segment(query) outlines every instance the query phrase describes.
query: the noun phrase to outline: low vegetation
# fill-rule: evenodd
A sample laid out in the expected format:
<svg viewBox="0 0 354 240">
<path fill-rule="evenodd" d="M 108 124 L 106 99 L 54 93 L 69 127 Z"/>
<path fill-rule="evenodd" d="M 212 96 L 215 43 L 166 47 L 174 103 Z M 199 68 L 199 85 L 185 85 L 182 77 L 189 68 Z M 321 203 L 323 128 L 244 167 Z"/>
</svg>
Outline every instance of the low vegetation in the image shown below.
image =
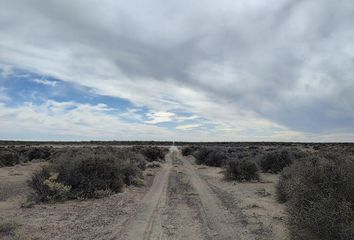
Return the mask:
<svg viewBox="0 0 354 240">
<path fill-rule="evenodd" d="M 51 157 L 52 148 L 48 147 L 26 147 L 20 146 L 22 147 L 0 147 L 0 167 L 9 166 L 13 166 L 20 163 L 23 163 L 31 161 L 35 159 L 47 160 Z"/>
<path fill-rule="evenodd" d="M 0 167 L 9 166 L 13 166 L 19 163 L 20 163 L 20 161 L 18 156 L 15 152 L 5 149 L 7 150 L 2 150 L 0 153 Z"/>
<path fill-rule="evenodd" d="M 165 155 L 167 151 L 167 148 L 155 147 L 151 146 L 153 147 L 144 147 L 141 149 L 141 153 L 145 156 L 147 161 L 151 162 L 155 161 L 159 161 L 163 160 Z"/>
<path fill-rule="evenodd" d="M 258 180 L 259 176 L 257 164 L 251 160 L 249 152 L 245 153 L 243 148 L 239 149 L 220 147 L 207 147 L 187 146 L 182 149 L 182 154 L 185 156 L 192 155 L 196 158 L 196 163 L 210 166 L 221 167 L 225 168 L 224 175 L 226 180 L 249 181 L 254 180 Z"/>
<path fill-rule="evenodd" d="M 9 235 L 13 235 L 18 227 L 19 227 L 19 224 L 17 222 L 13 221 L 3 221 L 1 222 L 0 223 L 0 237 L 4 237 Z"/>
<path fill-rule="evenodd" d="M 145 158 L 141 153 L 135 151 L 131 148 L 120 149 L 107 147 L 100 147 L 97 148 L 63 149 L 56 153 L 56 158 L 52 160 L 50 164 L 34 174 L 29 184 L 34 189 L 35 193 L 34 197 L 36 201 L 46 202 L 49 201 L 61 201 L 69 199 L 86 198 L 93 198 L 102 196 L 102 193 L 116 193 L 121 191 L 124 185 L 142 185 L 142 171 L 150 160 L 152 156 L 157 156 L 155 149 L 149 153 L 149 158 Z M 158 155 L 159 159 L 164 157 L 160 153 L 165 151 L 161 150 Z"/>
<path fill-rule="evenodd" d="M 353 148 L 347 145 L 340 146 L 332 144 L 322 145 L 317 144 L 301 147 L 290 146 L 246 147 L 206 146 L 188 146 L 182 150 L 183 155 L 194 155 L 197 164 L 213 166 L 220 166 L 225 168 L 224 173 L 226 179 L 241 181 L 259 180 L 259 170 L 265 173 L 281 174 L 277 186 L 277 201 L 286 204 L 288 213 L 288 223 L 291 239 L 298 240 L 327 240 L 334 239 L 345 240 L 354 239 L 354 171 Z"/>
<path fill-rule="evenodd" d="M 295 144 L 270 144 L 266 146 L 260 144 L 239 146 L 229 146 L 220 144 L 207 144 L 203 145 L 199 144 L 184 146 L 181 151 L 184 156 L 194 155 L 196 163 L 211 166 L 224 168 L 225 179 L 239 181 L 257 181 L 260 177 L 259 172 L 279 174 L 279 180 L 276 187 L 277 191 L 276 197 L 279 202 L 286 204 L 288 215 L 288 223 L 291 240 L 327 240 L 334 239 L 345 240 L 354 239 L 354 170 L 353 149 L 350 145 L 318 144 L 310 144 L 299 147 Z M 35 147 L 0 147 L 0 167 L 14 165 L 39 159 L 48 161 L 47 165 L 33 175 L 29 183 L 35 193 L 33 198 L 34 202 L 53 202 L 74 199 L 98 198 L 122 191 L 125 185 L 144 185 L 142 171 L 146 168 L 160 167 L 168 148 L 141 145 L 123 148 L 110 146 L 69 148 Z M 0 225 L 0 235 L 11 232 L 15 225 L 4 223 Z"/>
<path fill-rule="evenodd" d="M 260 162 L 260 166 L 263 172 L 277 173 L 279 172 L 285 167 L 289 166 L 293 161 L 293 159 L 289 152 L 290 151 L 284 150 L 277 150 L 265 153 Z"/>
<path fill-rule="evenodd" d="M 196 159 L 196 163 L 198 164 L 202 164 L 210 166 L 221 167 L 225 163 L 226 157 L 225 153 L 219 149 L 215 148 L 211 148 L 206 147 L 202 148 L 201 148 L 193 152 L 193 154 Z"/>
<path fill-rule="evenodd" d="M 323 240 L 338 239 L 345 240 L 354 239 L 354 162 L 353 160 L 332 155 L 320 156 L 311 156 L 296 162 L 289 167 L 285 168 L 281 174 L 277 190 L 278 200 L 286 203 L 289 215 L 289 228 L 292 239 L 306 239 Z"/>
<path fill-rule="evenodd" d="M 224 175 L 226 179 L 230 180 L 245 181 L 255 180 L 259 180 L 259 176 L 257 167 L 255 163 L 249 160 L 231 160 L 229 161 L 228 161 L 225 167 Z"/>
<path fill-rule="evenodd" d="M 193 155 L 196 150 L 197 152 L 198 148 L 198 147 L 191 145 L 193 146 L 188 145 L 190 146 L 184 146 L 182 149 L 182 155 L 185 156 Z"/>
</svg>

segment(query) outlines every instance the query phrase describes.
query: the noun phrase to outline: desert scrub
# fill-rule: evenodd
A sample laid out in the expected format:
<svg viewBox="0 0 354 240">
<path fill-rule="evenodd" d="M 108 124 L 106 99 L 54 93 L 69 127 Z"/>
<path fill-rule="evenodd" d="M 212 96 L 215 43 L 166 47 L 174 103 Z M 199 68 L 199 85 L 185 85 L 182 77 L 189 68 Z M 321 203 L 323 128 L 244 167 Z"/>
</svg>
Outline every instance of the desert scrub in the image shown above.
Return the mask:
<svg viewBox="0 0 354 240">
<path fill-rule="evenodd" d="M 51 153 L 51 148 L 47 147 L 0 147 L 0 167 L 7 166 L 13 166 L 20 163 L 31 161 L 35 159 L 38 159 L 49 160 Z"/>
<path fill-rule="evenodd" d="M 302 239 L 327 240 L 334 239 L 345 240 L 354 239 L 354 210 L 354 161 L 334 156 L 311 156 L 305 160 L 297 161 L 292 165 L 284 170 L 281 174 L 277 188 L 278 199 L 282 202 L 286 202 L 289 215 L 289 226 L 290 234 L 292 239 Z"/>
<path fill-rule="evenodd" d="M 286 150 L 281 150 L 283 151 L 275 151 L 267 152 L 262 158 L 260 164 L 260 166 L 263 172 L 277 173 L 281 171 L 284 168 L 290 165 L 293 161 L 293 159 L 290 153 Z"/>
<path fill-rule="evenodd" d="M 68 198 L 71 188 L 71 186 L 63 184 L 64 183 L 57 182 L 58 174 L 59 173 L 50 173 L 50 174 L 49 178 L 43 181 L 44 186 L 47 188 L 50 193 L 50 194 L 47 195 L 51 197 L 51 198 L 47 200 L 64 200 L 67 198 Z"/>
<path fill-rule="evenodd" d="M 10 235 L 14 234 L 16 230 L 19 226 L 19 224 L 17 222 L 13 221 L 1 221 L 0 224 L 0 237 L 3 236 Z"/>
<path fill-rule="evenodd" d="M 259 180 L 259 176 L 257 167 L 255 163 L 250 161 L 251 160 L 230 160 L 226 163 L 225 168 L 224 175 L 225 179 L 230 180 L 242 181 Z"/>
<path fill-rule="evenodd" d="M 62 201 L 70 198 L 69 193 L 70 195 L 71 186 L 58 182 L 58 177 L 59 173 L 55 173 L 53 168 L 47 166 L 42 168 L 42 170 L 38 171 L 33 174 L 31 179 L 29 182 L 30 187 L 34 188 L 35 195 L 30 197 L 27 201 L 33 200 L 42 202 L 53 201 Z"/>
<path fill-rule="evenodd" d="M 193 155 L 194 152 L 197 151 L 198 148 L 194 146 L 186 146 L 182 148 L 182 155 L 185 156 Z"/>
<path fill-rule="evenodd" d="M 116 156 L 111 153 L 99 154 L 90 150 L 80 152 L 64 154 L 53 163 L 34 174 L 29 184 L 34 190 L 37 201 L 57 201 L 69 199 L 84 198 L 93 198 L 97 196 L 101 196 L 103 192 L 109 192 L 116 193 L 121 191 L 124 184 L 130 185 L 140 181 L 135 180 L 142 177 L 142 170 L 138 167 L 138 163 L 134 160 L 134 156 L 127 154 Z"/>
<path fill-rule="evenodd" d="M 193 153 L 193 155 L 196 159 L 196 163 L 198 164 L 202 164 L 210 166 L 220 167 L 221 166 L 225 163 L 226 157 L 225 152 L 220 148 L 214 148 L 204 147 L 202 148 L 201 148 L 197 151 Z"/>
<path fill-rule="evenodd" d="M 167 149 L 166 148 L 156 147 L 144 147 L 141 152 L 145 157 L 148 162 L 156 161 L 160 161 L 164 160 L 165 155 L 167 151 Z"/>
<path fill-rule="evenodd" d="M 15 151 L 10 150 L 2 148 L 1 147 L 0 156 L 0 167 L 9 166 L 13 166 L 19 163 L 20 163 L 19 156 Z"/>
</svg>

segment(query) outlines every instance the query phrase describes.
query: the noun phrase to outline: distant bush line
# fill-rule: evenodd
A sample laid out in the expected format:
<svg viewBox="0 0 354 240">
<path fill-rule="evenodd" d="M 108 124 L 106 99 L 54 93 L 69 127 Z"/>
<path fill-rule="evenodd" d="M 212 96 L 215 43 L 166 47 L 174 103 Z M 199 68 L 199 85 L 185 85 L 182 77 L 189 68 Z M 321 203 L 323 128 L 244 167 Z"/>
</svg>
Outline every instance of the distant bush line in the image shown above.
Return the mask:
<svg viewBox="0 0 354 240">
<path fill-rule="evenodd" d="M 48 160 L 50 157 L 52 152 L 52 148 L 48 147 L 0 147 L 0 167 L 9 166 L 13 166 L 20 163 L 23 163 L 31 161 L 35 159 Z"/>
<path fill-rule="evenodd" d="M 303 152 L 293 147 L 265 148 L 261 148 L 257 146 L 239 147 L 221 147 L 217 146 L 207 147 L 202 147 L 195 145 L 182 147 L 182 154 L 186 156 L 193 155 L 197 164 L 202 164 L 210 166 L 221 167 L 225 168 L 225 178 L 230 180 L 245 181 L 255 180 L 259 179 L 259 171 L 274 173 L 280 172 L 283 168 L 288 166 L 296 159 L 301 158 L 304 154 Z"/>
</svg>

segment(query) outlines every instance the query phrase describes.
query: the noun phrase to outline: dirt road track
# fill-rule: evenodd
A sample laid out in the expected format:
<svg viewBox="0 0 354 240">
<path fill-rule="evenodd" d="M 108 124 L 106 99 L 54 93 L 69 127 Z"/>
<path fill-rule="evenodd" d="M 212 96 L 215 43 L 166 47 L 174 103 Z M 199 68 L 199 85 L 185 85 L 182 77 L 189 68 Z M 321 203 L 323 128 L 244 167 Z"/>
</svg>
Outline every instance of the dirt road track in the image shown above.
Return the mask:
<svg viewBox="0 0 354 240">
<path fill-rule="evenodd" d="M 169 182 L 169 178 L 172 166 L 172 162 L 178 160 L 181 164 L 177 167 L 189 178 L 191 187 L 197 195 L 197 199 L 202 205 L 198 210 L 200 218 L 198 222 L 207 224 L 207 229 L 205 229 L 205 239 L 226 240 L 251 240 L 255 238 L 249 233 L 242 222 L 241 216 L 236 216 L 229 211 L 218 197 L 208 185 L 208 183 L 198 175 L 190 161 L 183 157 L 177 148 L 172 148 L 166 157 L 166 163 L 155 178 L 153 184 L 148 192 L 142 200 L 136 217 L 129 226 L 127 237 L 130 240 L 144 240 L 181 239 L 176 236 L 172 237 L 165 233 L 163 227 L 167 218 L 167 191 Z M 194 239 L 191 235 L 189 239 Z"/>
<path fill-rule="evenodd" d="M 135 220 L 129 225 L 133 227 L 131 227 L 128 232 L 127 236 L 129 240 L 163 239 L 162 222 L 162 214 L 164 210 L 166 204 L 166 200 L 168 181 L 169 176 L 172 163 L 171 155 L 176 154 L 172 151 L 166 155 L 166 163 L 158 174 L 155 178 L 153 183 L 147 194 L 143 198 L 139 208 L 138 213 Z"/>
<path fill-rule="evenodd" d="M 245 239 L 249 240 L 253 239 L 247 231 L 242 223 L 242 219 L 241 216 L 238 218 L 233 215 L 225 208 L 220 200 L 213 192 L 205 181 L 197 174 L 192 165 L 189 161 L 182 156 L 179 156 L 185 167 L 186 172 L 190 178 L 193 186 L 199 195 L 201 201 L 205 212 L 206 220 L 211 231 L 212 239 L 225 240 L 230 240 L 234 239 L 241 240 Z"/>
</svg>

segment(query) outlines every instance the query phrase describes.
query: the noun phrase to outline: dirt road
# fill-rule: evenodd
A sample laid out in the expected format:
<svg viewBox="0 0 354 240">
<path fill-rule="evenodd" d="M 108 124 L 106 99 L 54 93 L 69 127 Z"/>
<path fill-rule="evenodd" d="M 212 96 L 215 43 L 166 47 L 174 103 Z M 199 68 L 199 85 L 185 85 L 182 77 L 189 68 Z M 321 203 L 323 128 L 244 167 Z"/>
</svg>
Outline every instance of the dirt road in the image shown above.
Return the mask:
<svg viewBox="0 0 354 240">
<path fill-rule="evenodd" d="M 169 153 L 166 157 L 167 162 L 156 177 L 149 191 L 142 200 L 138 213 L 134 220 L 129 225 L 129 229 L 127 235 L 129 240 L 166 239 L 214 239 L 218 240 L 245 239 L 256 239 L 247 229 L 241 211 L 230 211 L 216 193 L 209 187 L 207 182 L 198 175 L 190 161 L 183 157 L 177 148 L 171 148 Z"/>
<path fill-rule="evenodd" d="M 153 183 L 148 193 L 144 196 L 137 212 L 137 216 L 131 224 L 131 227 L 128 232 L 127 237 L 129 240 L 148 239 L 163 239 L 162 222 L 162 214 L 166 205 L 166 201 L 168 182 L 172 162 L 172 158 L 175 153 L 174 151 L 170 151 L 170 152 L 166 157 L 166 163 L 158 174 L 155 178 Z"/>
</svg>

